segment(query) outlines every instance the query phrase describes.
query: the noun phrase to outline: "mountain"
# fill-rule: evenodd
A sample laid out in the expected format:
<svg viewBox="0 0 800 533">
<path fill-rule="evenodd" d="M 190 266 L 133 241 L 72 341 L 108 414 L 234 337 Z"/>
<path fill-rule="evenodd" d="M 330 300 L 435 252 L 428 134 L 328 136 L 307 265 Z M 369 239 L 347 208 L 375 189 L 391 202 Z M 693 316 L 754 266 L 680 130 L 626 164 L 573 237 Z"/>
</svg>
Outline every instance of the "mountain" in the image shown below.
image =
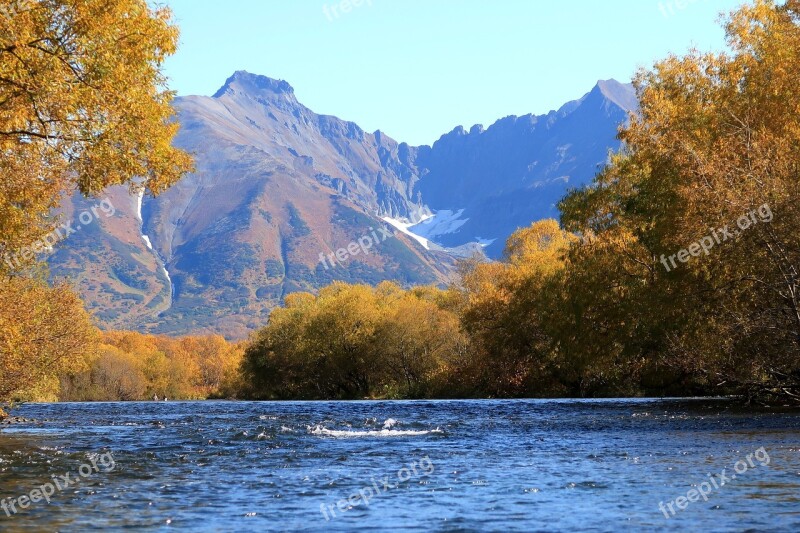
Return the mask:
<svg viewBox="0 0 800 533">
<path fill-rule="evenodd" d="M 518 228 L 529 225 L 532 220 L 558 216 L 556 205 L 568 188 L 588 183 L 606 161 L 609 149 L 617 149 L 617 126 L 625 121 L 630 110 L 637 109 L 632 87 L 612 80 L 601 82 L 586 96 L 544 116 L 506 117 L 485 130 L 477 124 L 468 131 L 460 127 L 443 136 L 431 147 L 421 147 L 414 162 L 421 176 L 414 189 L 437 216 L 411 228 L 413 232 L 435 239 L 438 244 L 456 246 L 475 240 L 491 243 L 486 250 L 495 259 L 502 254 L 506 238 Z"/>
<path fill-rule="evenodd" d="M 314 290 L 335 280 L 373 284 L 387 278 L 405 285 L 448 282 L 457 259 L 481 251 L 498 258 L 505 240 L 516 228 L 555 214 L 554 204 L 570 187 L 588 182 L 618 143 L 615 130 L 637 104 L 631 87 L 613 81 L 601 82 L 586 96 L 544 116 L 505 117 L 487 129 L 474 125 L 468 132 L 460 126 L 430 146 L 413 147 L 396 141 L 381 132 L 367 133 L 356 124 L 313 112 L 300 103 L 287 82 L 238 71 L 211 97 L 178 97 L 174 103 L 181 128 L 175 144 L 195 154 L 197 170 L 157 198 L 138 197 L 119 187 L 107 191 L 115 215 L 97 218 L 63 243 L 49 261 L 53 277 L 70 277 L 103 326 L 174 334 L 220 332 L 235 339 L 264 324 L 269 313 L 289 292 Z M 62 216 L 71 218 L 90 207 L 92 202 L 74 196 L 65 202 Z"/>
</svg>

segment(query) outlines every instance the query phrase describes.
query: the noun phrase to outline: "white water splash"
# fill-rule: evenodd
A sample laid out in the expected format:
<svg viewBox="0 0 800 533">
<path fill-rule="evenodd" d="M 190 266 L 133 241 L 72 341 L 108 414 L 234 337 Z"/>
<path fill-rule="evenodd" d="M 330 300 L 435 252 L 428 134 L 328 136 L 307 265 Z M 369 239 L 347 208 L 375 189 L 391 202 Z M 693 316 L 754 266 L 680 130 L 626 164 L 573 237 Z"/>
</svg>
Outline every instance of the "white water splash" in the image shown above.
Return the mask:
<svg viewBox="0 0 800 533">
<path fill-rule="evenodd" d="M 431 430 L 394 430 L 390 429 L 357 431 L 355 430 L 334 430 L 328 429 L 323 426 L 318 425 L 313 428 L 309 426 L 308 429 L 309 433 L 313 435 L 348 438 L 359 437 L 392 437 L 415 436 L 422 436 L 430 434 L 440 434 L 444 432 L 438 428 Z"/>
</svg>

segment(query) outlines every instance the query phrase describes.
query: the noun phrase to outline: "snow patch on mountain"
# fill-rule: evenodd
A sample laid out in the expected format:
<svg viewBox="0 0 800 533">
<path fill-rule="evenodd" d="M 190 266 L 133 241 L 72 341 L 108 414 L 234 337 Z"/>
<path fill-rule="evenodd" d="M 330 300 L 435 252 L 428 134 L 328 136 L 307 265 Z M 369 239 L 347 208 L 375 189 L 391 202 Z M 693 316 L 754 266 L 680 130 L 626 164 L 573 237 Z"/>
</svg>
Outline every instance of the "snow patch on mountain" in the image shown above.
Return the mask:
<svg viewBox="0 0 800 533">
<path fill-rule="evenodd" d="M 143 241 L 146 245 L 148 249 L 152 251 L 160 265 L 169 285 L 170 297 L 170 302 L 169 307 L 171 307 L 174 299 L 174 286 L 170 274 L 166 267 L 166 263 L 160 255 L 154 248 L 148 235 L 144 234 L 144 228 L 142 211 L 143 203 L 144 191 L 140 191 L 137 197 L 137 205 L 136 214 L 140 228 L 140 234 Z"/>
<path fill-rule="evenodd" d="M 447 210 L 440 210 L 433 214 L 425 213 L 416 217 L 412 222 L 405 219 L 398 219 L 390 217 L 381 218 L 401 232 L 416 240 L 427 250 L 445 251 L 449 250 L 435 243 L 437 237 L 455 232 L 469 220 L 468 218 L 461 218 L 465 210 L 461 209 L 457 211 Z"/>
<path fill-rule="evenodd" d="M 404 219 L 397 219 L 389 217 L 381 218 L 401 232 L 416 240 L 428 251 L 443 252 L 455 257 L 465 259 L 477 255 L 485 257 L 483 249 L 492 244 L 497 239 L 483 239 L 477 236 L 474 242 L 469 242 L 456 247 L 445 247 L 436 243 L 430 237 L 442 235 L 455 231 L 463 225 L 468 219 L 460 219 L 464 211 L 463 209 L 456 212 L 445 210 L 440 211 L 433 215 L 429 214 L 417 217 L 417 221 L 411 222 Z"/>
<path fill-rule="evenodd" d="M 451 210 L 439 210 L 432 216 L 425 219 L 410 227 L 409 230 L 419 236 L 434 241 L 436 237 L 449 234 L 454 233 L 470 219 L 468 218 L 461 218 L 466 209 L 461 209 L 455 212 Z"/>
<path fill-rule="evenodd" d="M 396 229 L 414 239 L 422 245 L 427 250 L 431 250 L 431 244 L 429 240 L 410 231 L 409 228 L 415 224 L 413 223 L 402 220 L 389 217 L 383 217 L 382 220 L 388 223 Z"/>
<path fill-rule="evenodd" d="M 137 196 L 137 203 L 136 214 L 140 227 L 140 234 L 142 239 L 150 250 L 154 250 L 152 244 L 148 236 L 143 233 L 143 214 L 142 216 L 143 203 L 144 191 L 140 191 Z"/>
<path fill-rule="evenodd" d="M 172 281 L 169 273 L 165 266 L 162 265 L 162 270 L 170 284 L 171 290 L 171 292 L 174 292 L 174 288 L 172 286 Z"/>
<path fill-rule="evenodd" d="M 144 191 L 140 191 L 138 195 L 137 196 L 137 218 L 140 223 L 142 222 L 142 213 L 143 201 Z"/>
</svg>

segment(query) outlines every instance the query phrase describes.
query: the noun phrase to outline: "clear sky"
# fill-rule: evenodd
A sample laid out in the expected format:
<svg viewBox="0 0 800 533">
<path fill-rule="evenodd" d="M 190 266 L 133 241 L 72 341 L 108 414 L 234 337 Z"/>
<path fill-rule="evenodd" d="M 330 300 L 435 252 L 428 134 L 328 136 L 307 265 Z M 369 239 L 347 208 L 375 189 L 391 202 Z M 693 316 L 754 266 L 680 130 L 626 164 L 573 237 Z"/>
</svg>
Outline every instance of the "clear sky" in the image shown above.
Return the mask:
<svg viewBox="0 0 800 533">
<path fill-rule="evenodd" d="M 427 145 L 458 125 L 489 124 L 504 116 L 546 112 L 587 93 L 599 79 L 629 80 L 636 69 L 670 53 L 684 53 L 690 46 L 718 50 L 725 46 L 717 14 L 736 8 L 743 0 L 360 0 L 322 0 L 163 0 L 171 7 L 182 30 L 180 51 L 166 64 L 172 87 L 180 94 L 212 95 L 236 69 L 288 80 L 300 101 L 314 111 L 354 121 L 369 132 L 379 129 L 399 141 Z"/>
</svg>

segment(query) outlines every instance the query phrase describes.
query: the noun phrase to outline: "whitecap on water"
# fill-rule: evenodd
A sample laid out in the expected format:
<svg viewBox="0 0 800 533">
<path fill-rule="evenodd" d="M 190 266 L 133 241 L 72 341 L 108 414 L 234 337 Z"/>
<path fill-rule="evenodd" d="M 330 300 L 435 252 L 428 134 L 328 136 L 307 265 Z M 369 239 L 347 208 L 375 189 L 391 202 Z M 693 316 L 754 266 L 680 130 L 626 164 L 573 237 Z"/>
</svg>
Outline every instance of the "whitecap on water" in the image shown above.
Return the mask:
<svg viewBox="0 0 800 533">
<path fill-rule="evenodd" d="M 437 433 L 443 433 L 441 429 L 437 428 L 432 430 L 394 430 L 390 429 L 372 430 L 365 430 L 361 431 L 355 430 L 332 430 L 318 425 L 313 428 L 309 426 L 308 429 L 309 433 L 316 435 L 336 437 L 390 437 L 413 436 L 420 436 Z"/>
</svg>

